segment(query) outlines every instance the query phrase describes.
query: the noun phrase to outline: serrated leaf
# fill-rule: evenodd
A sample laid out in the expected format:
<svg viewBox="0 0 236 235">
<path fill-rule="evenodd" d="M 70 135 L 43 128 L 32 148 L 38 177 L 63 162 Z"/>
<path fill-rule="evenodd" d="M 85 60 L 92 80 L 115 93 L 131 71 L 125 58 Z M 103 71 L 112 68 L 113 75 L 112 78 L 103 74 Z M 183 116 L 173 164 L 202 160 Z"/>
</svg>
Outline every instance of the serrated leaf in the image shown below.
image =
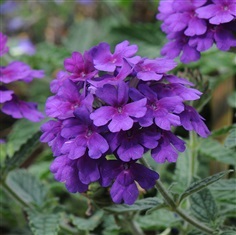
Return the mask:
<svg viewBox="0 0 236 235">
<path fill-rule="evenodd" d="M 236 126 L 234 126 L 234 128 L 230 130 L 229 134 L 225 140 L 224 145 L 225 147 L 230 148 L 236 147 Z"/>
<path fill-rule="evenodd" d="M 218 235 L 235 235 L 236 233 L 236 229 L 234 230 L 223 231 Z"/>
<path fill-rule="evenodd" d="M 235 165 L 236 163 L 235 158 L 236 160 L 236 152 L 231 149 L 226 148 L 217 141 L 210 138 L 209 138 L 201 141 L 199 149 L 200 154 L 218 161 L 223 163 Z"/>
<path fill-rule="evenodd" d="M 141 228 L 145 230 L 148 230 L 157 231 L 160 229 L 170 228 L 175 226 L 181 221 L 180 217 L 177 217 L 175 213 L 170 211 L 161 209 L 161 210 L 154 211 L 152 214 L 147 215 L 143 216 L 139 216 L 137 217 L 137 221 Z"/>
<path fill-rule="evenodd" d="M 211 131 L 211 137 L 215 137 L 213 138 L 223 135 L 228 134 L 230 130 L 231 131 L 233 128 L 236 128 L 236 124 L 232 124 L 234 125 L 225 126 L 219 129 Z"/>
<path fill-rule="evenodd" d="M 186 186 L 189 186 L 191 182 L 191 176 L 192 178 L 191 169 L 191 164 L 190 160 L 191 158 L 190 153 L 191 155 L 190 148 L 187 148 L 185 152 L 179 154 L 178 160 L 176 163 L 175 173 L 173 177 L 173 179 L 176 183 L 173 187 L 172 191 L 179 193 L 179 194 L 183 192 L 185 190 Z"/>
<path fill-rule="evenodd" d="M 230 179 L 222 179 L 210 186 L 210 188 L 213 193 L 213 195 L 217 202 L 222 204 L 227 205 L 234 206 L 235 208 L 236 202 L 236 179 L 234 178 Z"/>
<path fill-rule="evenodd" d="M 30 228 L 32 231 L 34 235 L 57 235 L 59 230 L 60 217 L 59 214 L 46 214 L 40 213 L 33 211 L 29 210 L 27 211 L 28 215 L 28 216 Z"/>
<path fill-rule="evenodd" d="M 213 175 L 206 178 L 193 183 L 186 189 L 184 193 L 180 196 L 179 203 L 184 199 L 190 195 L 199 191 L 214 183 L 220 179 L 227 174 L 233 171 L 234 170 L 229 170 L 227 171 L 221 172 Z"/>
<path fill-rule="evenodd" d="M 95 229 L 102 221 L 103 215 L 104 217 L 104 212 L 102 210 L 98 210 L 94 215 L 89 218 L 85 219 L 86 218 L 81 218 L 73 216 L 71 217 L 73 225 L 74 225 L 80 230 L 91 231 Z"/>
<path fill-rule="evenodd" d="M 44 203 L 46 198 L 47 190 L 45 186 L 33 175 L 31 174 L 27 171 L 23 169 L 19 169 L 12 171 L 7 175 L 6 182 L 7 186 L 24 202 L 27 204 L 34 204 L 39 206 L 43 206 Z"/>
<path fill-rule="evenodd" d="M 21 146 L 27 142 L 34 134 L 40 130 L 41 122 L 35 123 L 33 123 L 25 119 L 20 119 L 22 120 L 19 120 L 15 123 L 11 132 L 8 137 L 7 144 L 7 155 L 11 157 L 13 156 L 15 152 L 19 150 Z"/>
<path fill-rule="evenodd" d="M 156 198 L 145 198 L 147 199 L 142 199 L 137 201 L 132 205 L 127 205 L 123 204 L 119 205 L 113 205 L 108 207 L 104 207 L 103 209 L 110 212 L 117 213 L 135 212 L 146 210 L 156 207 L 159 205 L 162 205 L 163 203 L 160 199 Z"/>
<path fill-rule="evenodd" d="M 209 189 L 206 188 L 196 193 L 191 195 L 190 198 L 191 205 L 191 209 L 194 215 L 200 220 L 207 223 L 214 222 L 217 218 L 217 214 L 218 212 L 216 204 L 214 199 Z"/>
<path fill-rule="evenodd" d="M 15 154 L 11 157 L 7 157 L 5 160 L 4 166 L 1 167 L 1 177 L 5 178 L 4 177 L 7 173 L 15 168 L 19 167 L 23 162 L 25 162 L 30 155 L 38 146 L 40 144 L 39 139 L 41 132 L 37 132 L 29 139 L 28 139 L 26 143 L 22 145 L 18 151 L 14 153 Z"/>
</svg>

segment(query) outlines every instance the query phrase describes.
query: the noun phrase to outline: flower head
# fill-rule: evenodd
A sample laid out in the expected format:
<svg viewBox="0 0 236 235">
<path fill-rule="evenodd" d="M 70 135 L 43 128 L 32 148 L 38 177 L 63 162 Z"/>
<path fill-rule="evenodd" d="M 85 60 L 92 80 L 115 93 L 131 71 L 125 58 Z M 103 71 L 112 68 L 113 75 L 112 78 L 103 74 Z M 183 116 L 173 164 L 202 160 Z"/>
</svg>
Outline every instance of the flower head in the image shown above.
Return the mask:
<svg viewBox="0 0 236 235">
<path fill-rule="evenodd" d="M 186 63 L 200 59 L 200 53 L 210 48 L 215 43 L 219 50 L 227 51 L 232 47 L 236 47 L 236 38 L 233 34 L 233 30 L 228 28 L 228 24 L 235 22 L 236 18 L 235 1 L 229 0 L 186 0 L 188 1 L 174 0 L 169 1 L 161 0 L 158 10 L 157 19 L 163 21 L 161 28 L 167 35 L 169 41 L 163 48 L 161 52 L 164 55 L 168 58 L 175 58 L 181 54 L 180 61 Z"/>
<path fill-rule="evenodd" d="M 189 101 L 199 99 L 202 93 L 192 87 L 192 83 L 182 78 L 166 74 L 177 65 L 173 60 L 162 58 L 149 59 L 136 56 L 137 45 L 130 45 L 127 40 L 116 45 L 114 53 L 110 53 L 110 44 L 102 43 L 90 49 L 83 55 L 78 52 L 73 52 L 71 58 L 67 58 L 64 63 L 66 71 L 60 71 L 55 79 L 51 84 L 51 91 L 55 94 L 46 101 L 46 113 L 56 120 L 50 120 L 42 126 L 41 142 L 47 142 L 52 149 L 55 159 L 51 169 L 58 181 L 65 182 L 66 186 L 70 192 L 84 191 L 91 182 L 98 182 L 103 187 L 109 187 L 112 200 L 117 203 L 133 204 L 139 195 L 137 184 L 145 190 L 152 188 L 159 177 L 157 173 L 145 167 L 137 162 L 149 151 L 154 160 L 158 163 L 173 162 L 177 161 L 178 153 L 185 151 L 185 143 L 172 132 L 172 127 L 181 126 L 188 130 L 193 130 L 205 138 L 207 134 L 207 129 L 197 111 L 188 113 L 188 107 L 185 103 Z M 73 187 L 73 182 L 79 184 Z M 61 168 L 65 167 L 65 174 Z M 65 177 L 71 177 L 68 181 Z"/>
<path fill-rule="evenodd" d="M 19 99 L 12 90 L 8 90 L 7 85 L 10 83 L 18 81 L 19 82 L 24 82 L 29 83 L 35 78 L 41 78 L 44 76 L 44 72 L 41 70 L 34 70 L 28 65 L 23 62 L 19 61 L 13 61 L 5 66 L 0 66 L 0 81 L 2 84 L 0 87 L 0 103 L 2 104 L 1 111 L 6 114 L 10 115 L 14 118 L 25 118 L 33 122 L 37 122 L 43 119 L 44 115 L 37 110 L 37 104 L 32 102 L 26 102 Z M 2 56 L 9 51 L 7 45 L 6 47 L 7 40 L 6 36 L 0 32 L 0 56 Z"/>
</svg>

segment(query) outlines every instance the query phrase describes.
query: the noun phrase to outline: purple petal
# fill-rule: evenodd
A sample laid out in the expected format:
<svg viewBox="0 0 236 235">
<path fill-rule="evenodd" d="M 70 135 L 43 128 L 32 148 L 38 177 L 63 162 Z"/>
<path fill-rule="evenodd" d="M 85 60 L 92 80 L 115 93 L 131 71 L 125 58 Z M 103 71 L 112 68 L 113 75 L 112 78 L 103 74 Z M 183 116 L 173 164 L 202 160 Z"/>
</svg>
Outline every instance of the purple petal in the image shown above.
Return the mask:
<svg viewBox="0 0 236 235">
<path fill-rule="evenodd" d="M 104 106 L 96 110 L 92 113 L 91 112 L 90 117 L 93 121 L 94 125 L 98 126 L 102 126 L 108 123 L 116 113 L 116 109 L 112 107 Z"/>
<path fill-rule="evenodd" d="M 129 130 L 133 125 L 133 121 L 134 123 L 133 119 L 131 119 L 126 113 L 120 114 L 118 113 L 113 116 L 111 121 L 109 125 L 108 126 L 109 130 L 112 132 L 119 132 L 121 130 Z"/>
<path fill-rule="evenodd" d="M 82 183 L 87 184 L 91 184 L 89 183 L 94 182 L 100 179 L 100 173 L 98 164 L 99 164 L 98 160 L 96 160 L 92 159 L 87 156 L 81 157 L 78 161 L 79 177 Z"/>
<path fill-rule="evenodd" d="M 132 116 L 138 118 L 143 117 L 145 114 L 147 110 L 147 108 L 145 107 L 147 100 L 148 99 L 144 98 L 143 99 L 130 103 L 129 103 L 125 105 L 123 110 L 130 116 Z"/>
<path fill-rule="evenodd" d="M 140 164 L 137 164 L 137 163 L 133 165 L 131 169 L 132 173 L 134 176 L 135 181 L 137 181 L 140 185 L 142 188 L 147 189 L 153 188 L 156 182 L 156 181 L 159 177 L 158 173 L 154 172 L 156 171 L 151 170 Z"/>
<path fill-rule="evenodd" d="M 5 103 L 6 101 L 10 101 L 13 97 L 12 96 L 14 93 L 14 91 L 10 90 L 1 90 L 1 86 L 0 88 L 0 103 Z"/>
<path fill-rule="evenodd" d="M 102 154 L 106 152 L 108 150 L 109 146 L 107 142 L 101 135 L 97 133 L 93 133 L 91 137 L 89 138 L 88 143 L 88 150 L 89 148 L 88 154 L 91 158 L 95 159 L 100 158 Z"/>
</svg>

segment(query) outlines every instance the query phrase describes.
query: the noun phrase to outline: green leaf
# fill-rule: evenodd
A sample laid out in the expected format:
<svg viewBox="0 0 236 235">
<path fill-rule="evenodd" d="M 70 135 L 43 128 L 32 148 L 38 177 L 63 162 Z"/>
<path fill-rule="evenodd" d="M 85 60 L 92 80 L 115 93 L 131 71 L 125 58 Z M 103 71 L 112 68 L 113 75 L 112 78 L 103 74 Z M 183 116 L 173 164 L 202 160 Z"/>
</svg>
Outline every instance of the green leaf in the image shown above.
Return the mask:
<svg viewBox="0 0 236 235">
<path fill-rule="evenodd" d="M 141 228 L 145 230 L 152 230 L 157 231 L 160 229 L 170 228 L 176 226 L 182 220 L 178 217 L 177 217 L 175 213 L 167 210 L 162 209 L 160 210 L 154 211 L 153 213 L 143 216 L 141 216 L 141 215 L 137 217 L 137 221 Z"/>
<path fill-rule="evenodd" d="M 236 160 L 236 152 L 231 149 L 228 149 L 226 148 L 217 141 L 210 138 L 209 138 L 201 141 L 199 149 L 200 154 L 218 161 L 223 163 L 235 165 L 236 163 L 235 158 Z"/>
<path fill-rule="evenodd" d="M 185 152 L 179 154 L 178 160 L 176 163 L 175 173 L 173 177 L 173 179 L 175 182 L 176 183 L 171 190 L 175 191 L 173 192 L 182 193 L 186 188 L 186 186 L 189 186 L 191 182 L 192 175 L 191 170 L 191 164 L 190 160 L 191 158 L 190 154 L 191 154 L 190 148 L 187 148 Z"/>
<path fill-rule="evenodd" d="M 81 218 L 73 216 L 71 217 L 73 225 L 74 225 L 80 230 L 91 231 L 95 229 L 102 221 L 104 214 L 104 213 L 101 209 L 94 214 L 94 215 L 89 218 L 85 219 L 86 218 Z"/>
<path fill-rule="evenodd" d="M 34 235 L 57 235 L 59 230 L 60 217 L 59 214 L 48 214 L 36 212 L 31 210 L 27 210 L 28 217 L 29 221 L 30 228 L 32 231 Z"/>
<path fill-rule="evenodd" d="M 230 133 L 228 132 L 230 131 L 235 128 L 236 128 L 236 124 L 232 124 L 234 125 L 225 126 L 219 129 L 211 131 L 211 137 L 215 138 L 216 137 L 223 135 Z"/>
<path fill-rule="evenodd" d="M 4 178 L 8 172 L 18 167 L 27 160 L 27 159 L 30 155 L 39 145 L 40 144 L 39 139 L 41 132 L 37 132 L 29 139 L 28 139 L 26 143 L 22 145 L 18 151 L 14 153 L 15 154 L 11 157 L 7 157 L 5 160 L 4 166 L 1 167 L 1 177 L 3 177 Z"/>
<path fill-rule="evenodd" d="M 193 183 L 186 189 L 184 193 L 180 196 L 179 203 L 184 199 L 190 195 L 199 191 L 205 188 L 209 185 L 212 184 L 220 179 L 227 174 L 231 172 L 233 172 L 233 170 L 229 170 L 227 171 L 221 172 L 213 175 L 206 178 Z"/>
<path fill-rule="evenodd" d="M 12 171 L 7 175 L 6 182 L 7 186 L 24 202 L 27 204 L 34 204 L 42 207 L 46 200 L 47 189 L 46 188 L 36 177 L 25 170 L 21 169 L 17 169 L 17 170 Z"/>
<path fill-rule="evenodd" d="M 209 189 L 206 188 L 196 193 L 191 195 L 190 198 L 191 205 L 191 209 L 194 215 L 200 220 L 207 223 L 214 222 L 217 218 L 218 211 L 217 208 L 215 201 Z"/>
<path fill-rule="evenodd" d="M 224 146 L 228 148 L 232 148 L 236 147 L 236 126 L 234 126 L 234 128 L 230 130 L 229 134 L 226 139 L 224 143 Z"/>
<path fill-rule="evenodd" d="M 119 205 L 113 205 L 108 207 L 104 207 L 103 209 L 110 212 L 117 213 L 135 212 L 151 209 L 158 206 L 161 206 L 163 203 L 160 199 L 156 198 L 145 198 L 147 199 L 142 199 L 137 201 L 132 205 L 127 205 L 123 204 Z"/>
<path fill-rule="evenodd" d="M 217 202 L 221 204 L 233 206 L 235 207 L 236 203 L 236 199 L 235 195 L 236 191 L 236 179 L 234 178 L 230 179 L 222 179 L 210 186 L 210 188 L 213 193 L 213 195 Z"/>
<path fill-rule="evenodd" d="M 227 102 L 228 100 L 228 104 L 233 108 L 236 108 L 236 91 L 234 92 L 229 96 Z"/>
<path fill-rule="evenodd" d="M 29 122 L 31 121 L 24 119 L 20 119 L 22 120 L 19 120 L 15 123 L 11 132 L 8 137 L 7 144 L 7 155 L 11 157 L 12 156 L 13 156 L 15 152 L 19 150 L 21 146 L 27 142 L 34 134 L 38 132 L 42 123 L 41 122 L 35 123 Z"/>
</svg>

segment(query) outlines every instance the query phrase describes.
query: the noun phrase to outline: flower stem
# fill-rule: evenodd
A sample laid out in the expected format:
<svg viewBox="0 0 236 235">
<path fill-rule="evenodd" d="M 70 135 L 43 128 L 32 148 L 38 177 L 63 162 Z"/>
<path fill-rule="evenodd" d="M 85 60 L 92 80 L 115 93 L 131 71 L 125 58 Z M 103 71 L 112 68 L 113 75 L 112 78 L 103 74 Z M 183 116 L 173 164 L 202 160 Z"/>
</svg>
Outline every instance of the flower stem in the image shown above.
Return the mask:
<svg viewBox="0 0 236 235">
<path fill-rule="evenodd" d="M 127 222 L 130 232 L 134 235 L 144 235 L 143 231 L 142 230 L 138 224 L 132 219 L 130 220 L 127 221 Z"/>
<path fill-rule="evenodd" d="M 164 186 L 159 179 L 158 181 L 157 179 L 156 185 L 155 185 L 157 189 L 163 197 L 164 199 L 171 209 L 173 211 L 176 213 L 183 219 L 200 230 L 206 232 L 204 233 L 210 234 L 212 235 L 214 232 L 214 230 L 210 228 L 203 224 L 199 221 L 185 213 L 184 211 L 180 209 L 174 201 L 172 197 L 165 188 Z M 150 169 L 152 168 L 150 166 L 144 158 L 140 159 L 140 160 L 143 164 L 144 165 Z"/>
<path fill-rule="evenodd" d="M 31 208 L 33 207 L 29 204 L 28 204 L 21 199 L 7 184 L 6 182 L 1 182 L 2 188 L 5 192 L 15 200 L 21 207 L 26 208 Z M 67 234 L 76 234 L 78 235 L 78 231 L 68 225 L 61 223 L 60 224 L 60 229 L 67 232 Z"/>
</svg>

